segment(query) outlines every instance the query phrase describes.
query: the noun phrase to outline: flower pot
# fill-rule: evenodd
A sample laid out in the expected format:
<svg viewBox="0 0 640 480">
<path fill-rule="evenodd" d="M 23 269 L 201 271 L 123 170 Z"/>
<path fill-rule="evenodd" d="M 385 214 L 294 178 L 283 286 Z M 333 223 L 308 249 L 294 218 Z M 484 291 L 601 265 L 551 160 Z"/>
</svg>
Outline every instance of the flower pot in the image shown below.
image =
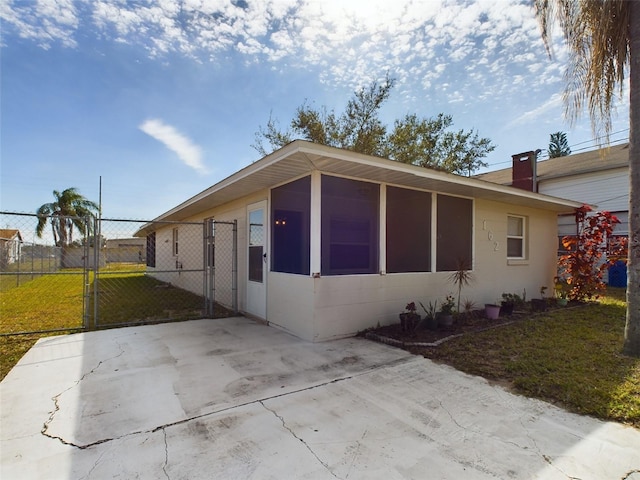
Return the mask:
<svg viewBox="0 0 640 480">
<path fill-rule="evenodd" d="M 557 300 L 557 304 L 560 306 L 567 306 L 568 302 L 568 299 L 566 298 L 558 298 Z"/>
<path fill-rule="evenodd" d="M 438 326 L 439 325 L 440 325 L 444 327 L 449 327 L 453 325 L 453 315 L 446 313 L 444 313 L 440 312 L 437 317 Z"/>
<path fill-rule="evenodd" d="M 514 307 L 514 303 L 510 302 L 504 302 L 504 300 L 501 304 L 501 313 L 504 315 L 510 315 L 513 313 Z"/>
<path fill-rule="evenodd" d="M 490 319 L 494 320 L 499 318 L 500 310 L 501 307 L 499 305 L 491 304 L 485 304 L 485 316 L 489 319 Z"/>
</svg>

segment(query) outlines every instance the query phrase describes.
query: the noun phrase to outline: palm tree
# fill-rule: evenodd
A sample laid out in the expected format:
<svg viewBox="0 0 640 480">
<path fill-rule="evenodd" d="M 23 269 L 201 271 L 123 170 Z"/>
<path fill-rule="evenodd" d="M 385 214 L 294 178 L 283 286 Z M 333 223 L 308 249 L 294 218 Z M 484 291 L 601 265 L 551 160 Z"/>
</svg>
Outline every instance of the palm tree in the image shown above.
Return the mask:
<svg viewBox="0 0 640 480">
<path fill-rule="evenodd" d="M 601 132 L 607 140 L 611 131 L 611 110 L 616 90 L 622 93 L 625 74 L 629 76 L 630 103 L 629 163 L 630 167 L 629 244 L 626 324 L 623 353 L 640 358 L 640 2 L 617 0 L 535 0 L 536 13 L 541 27 L 542 37 L 550 54 L 551 25 L 558 20 L 570 52 L 570 59 L 565 75 L 566 85 L 564 97 L 565 112 L 571 121 L 575 121 L 584 107 L 588 107 L 594 136 L 598 137 Z"/>
<path fill-rule="evenodd" d="M 64 249 L 73 242 L 73 230 L 75 226 L 83 235 L 91 232 L 91 222 L 87 222 L 87 218 L 93 217 L 98 208 L 95 203 L 87 199 L 78 192 L 76 188 L 69 188 L 61 192 L 54 190 L 53 194 L 55 198 L 54 202 L 44 204 L 38 208 L 37 212 L 38 220 L 36 231 L 37 236 L 41 238 L 48 221 L 51 225 L 55 245 L 63 248 L 62 262 L 62 266 L 65 267 L 64 254 Z"/>
</svg>

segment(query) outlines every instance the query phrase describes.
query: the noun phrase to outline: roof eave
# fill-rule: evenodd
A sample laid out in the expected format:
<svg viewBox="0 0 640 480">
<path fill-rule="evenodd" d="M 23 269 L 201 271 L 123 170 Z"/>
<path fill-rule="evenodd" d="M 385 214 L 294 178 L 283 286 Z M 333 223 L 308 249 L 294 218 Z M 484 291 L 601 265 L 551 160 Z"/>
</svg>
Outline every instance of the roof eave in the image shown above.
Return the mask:
<svg viewBox="0 0 640 480">
<path fill-rule="evenodd" d="M 460 176 L 425 168 L 300 140 L 296 140 L 228 177 L 156 218 L 152 222 L 182 221 L 201 212 L 309 173 L 315 170 L 325 173 L 363 180 L 445 193 L 472 198 L 479 198 L 566 213 L 582 205 L 577 202 L 526 191 L 478 179 Z M 151 222 L 143 226 L 135 235 L 142 236 L 153 230 Z"/>
</svg>

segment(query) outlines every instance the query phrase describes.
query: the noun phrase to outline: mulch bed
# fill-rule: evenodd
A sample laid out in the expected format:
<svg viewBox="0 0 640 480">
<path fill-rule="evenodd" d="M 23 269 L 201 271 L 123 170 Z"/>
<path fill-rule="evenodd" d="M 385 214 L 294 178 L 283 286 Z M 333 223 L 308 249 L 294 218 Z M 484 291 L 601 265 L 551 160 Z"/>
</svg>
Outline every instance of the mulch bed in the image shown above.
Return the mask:
<svg viewBox="0 0 640 480">
<path fill-rule="evenodd" d="M 401 348 L 416 347 L 436 347 L 453 338 L 466 334 L 479 332 L 525 320 L 537 315 L 544 314 L 544 312 L 533 312 L 529 310 L 514 311 L 512 315 L 502 316 L 494 320 L 487 319 L 482 309 L 454 316 L 454 324 L 449 327 L 439 326 L 437 330 L 429 330 L 425 328 L 419 328 L 411 332 L 406 332 L 401 329 L 400 323 L 369 329 L 360 334 L 366 338 Z M 557 308 L 567 308 L 551 305 L 547 311 Z M 571 301 L 570 305 L 575 304 Z"/>
</svg>

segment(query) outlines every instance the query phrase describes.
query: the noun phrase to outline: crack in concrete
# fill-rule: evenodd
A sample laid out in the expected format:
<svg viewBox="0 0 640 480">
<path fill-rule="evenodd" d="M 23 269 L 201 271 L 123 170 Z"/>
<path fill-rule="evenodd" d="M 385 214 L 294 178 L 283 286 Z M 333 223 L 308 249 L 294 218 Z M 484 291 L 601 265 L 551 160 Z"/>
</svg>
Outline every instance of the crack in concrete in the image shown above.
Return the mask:
<svg viewBox="0 0 640 480">
<path fill-rule="evenodd" d="M 168 463 L 168 447 L 166 429 L 164 428 L 162 429 L 163 433 L 165 450 L 165 458 L 164 463 L 162 469 L 167 480 L 170 480 L 170 477 L 167 471 Z"/>
<path fill-rule="evenodd" d="M 626 473 L 621 479 L 622 480 L 628 480 L 630 479 L 632 475 L 637 474 L 635 473 L 640 474 L 640 469 L 635 469 Z"/>
<path fill-rule="evenodd" d="M 105 360 L 100 360 L 96 366 L 86 373 L 72 385 L 51 398 L 54 403 L 54 408 L 50 413 L 49 417 L 44 423 L 40 433 L 49 438 L 59 440 L 62 444 L 75 447 L 81 449 L 88 448 L 88 447 L 108 440 L 101 441 L 96 443 L 84 446 L 78 445 L 68 441 L 61 437 L 48 433 L 48 430 L 51 423 L 60 409 L 59 400 L 61 396 L 75 388 L 87 377 L 99 369 L 102 365 L 104 363 L 119 357 L 125 353 L 120 343 L 116 342 L 120 352 L 112 357 Z"/>
<path fill-rule="evenodd" d="M 95 446 L 117 440 L 140 434 L 146 434 L 155 433 L 170 427 L 186 424 L 192 421 L 204 418 L 236 409 L 274 399 L 302 392 L 311 390 L 354 378 L 369 373 L 369 371 L 362 372 L 352 375 L 331 380 L 323 383 L 302 388 L 295 390 L 245 402 L 245 403 L 234 405 L 217 410 L 186 418 L 154 427 L 149 429 L 130 432 L 116 437 L 100 439 L 84 445 L 79 445 L 68 441 L 61 437 L 52 435 L 47 432 L 48 427 L 55 415 L 59 410 L 58 399 L 61 395 L 74 388 L 88 375 L 94 372 L 104 361 L 100 361 L 96 367 L 86 374 L 72 386 L 52 398 L 54 402 L 55 408 L 51 413 L 49 418 L 45 423 L 40 433 L 49 438 L 58 440 L 62 443 L 82 450 Z M 116 358 L 125 352 L 123 352 L 111 358 Z"/>
<path fill-rule="evenodd" d="M 262 401 L 258 401 L 265 409 L 273 414 L 277 418 L 281 421 L 283 428 L 287 430 L 293 437 L 302 443 L 305 447 L 316 459 L 332 476 L 336 478 L 340 478 L 333 472 L 327 463 L 320 459 L 318 455 L 304 439 L 300 437 L 289 427 L 287 425 L 283 417 L 274 410 L 266 406 Z"/>
</svg>

